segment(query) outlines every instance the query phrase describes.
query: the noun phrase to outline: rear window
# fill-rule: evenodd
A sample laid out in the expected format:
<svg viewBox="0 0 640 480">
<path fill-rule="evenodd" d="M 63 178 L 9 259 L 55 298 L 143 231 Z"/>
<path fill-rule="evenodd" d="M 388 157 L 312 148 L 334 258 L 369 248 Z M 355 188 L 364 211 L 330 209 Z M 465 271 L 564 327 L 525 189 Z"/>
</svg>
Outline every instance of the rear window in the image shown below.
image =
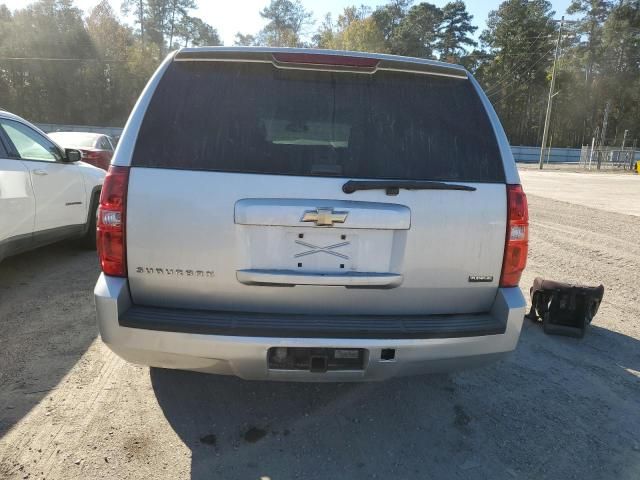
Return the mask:
<svg viewBox="0 0 640 480">
<path fill-rule="evenodd" d="M 381 71 L 371 74 L 279 69 L 268 63 L 174 62 L 163 76 L 151 100 L 141 126 L 132 161 L 132 166 L 249 173 L 382 179 L 443 180 L 477 182 L 504 182 L 504 173 L 496 139 L 484 108 L 471 83 L 464 79 Z"/>
</svg>

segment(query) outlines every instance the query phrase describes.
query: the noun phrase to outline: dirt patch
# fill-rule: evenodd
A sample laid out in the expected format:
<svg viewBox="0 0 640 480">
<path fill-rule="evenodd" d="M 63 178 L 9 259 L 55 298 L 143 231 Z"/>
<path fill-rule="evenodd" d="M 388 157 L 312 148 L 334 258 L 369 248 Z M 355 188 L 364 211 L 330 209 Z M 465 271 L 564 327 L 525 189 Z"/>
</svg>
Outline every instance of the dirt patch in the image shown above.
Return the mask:
<svg viewBox="0 0 640 480">
<path fill-rule="evenodd" d="M 148 455 L 149 443 L 149 439 L 145 436 L 132 436 L 125 439 L 123 446 L 127 461 L 139 460 L 144 459 Z"/>
</svg>

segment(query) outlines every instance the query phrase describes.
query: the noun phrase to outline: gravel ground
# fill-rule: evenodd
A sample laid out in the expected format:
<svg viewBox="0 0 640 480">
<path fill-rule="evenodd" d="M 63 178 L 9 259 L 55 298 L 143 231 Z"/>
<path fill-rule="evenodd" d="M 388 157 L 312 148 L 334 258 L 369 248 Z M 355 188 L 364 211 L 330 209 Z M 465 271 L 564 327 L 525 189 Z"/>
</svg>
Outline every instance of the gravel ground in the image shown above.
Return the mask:
<svg viewBox="0 0 640 480">
<path fill-rule="evenodd" d="M 634 174 L 628 172 L 606 173 L 559 171 L 528 169 L 520 169 L 520 176 L 527 193 L 607 211 L 632 215 L 640 217 L 640 175 Z"/>
<path fill-rule="evenodd" d="M 113 355 L 97 338 L 91 293 L 98 271 L 94 254 L 68 245 L 56 245 L 4 261 L 0 265 L 0 479 L 65 479 L 117 478 L 121 479 L 314 478 L 633 479 L 640 479 L 640 285 L 640 229 L 637 217 L 601 211 L 531 195 L 531 248 L 529 265 L 522 283 L 528 287 L 536 276 L 606 285 L 605 299 L 592 328 L 583 340 L 543 335 L 541 327 L 526 320 L 518 350 L 507 360 L 490 367 L 448 375 L 415 377 L 370 384 L 311 384 L 251 383 L 234 378 L 145 368 L 127 364 Z"/>
</svg>

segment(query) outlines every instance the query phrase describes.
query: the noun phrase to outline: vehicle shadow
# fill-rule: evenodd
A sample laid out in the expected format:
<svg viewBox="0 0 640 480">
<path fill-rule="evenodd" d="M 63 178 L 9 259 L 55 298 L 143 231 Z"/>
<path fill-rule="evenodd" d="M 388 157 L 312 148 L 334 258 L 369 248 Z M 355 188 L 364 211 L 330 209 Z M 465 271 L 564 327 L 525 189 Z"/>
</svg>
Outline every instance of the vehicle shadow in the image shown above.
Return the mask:
<svg viewBox="0 0 640 480">
<path fill-rule="evenodd" d="M 0 438 L 50 392 L 76 363 L 97 335 L 92 292 L 98 273 L 98 269 L 95 251 L 84 250 L 74 242 L 67 241 L 2 260 L 0 267 Z"/>
<path fill-rule="evenodd" d="M 490 367 L 453 374 L 402 378 L 380 383 L 327 384 L 249 382 L 234 378 L 159 369 L 150 369 L 152 387 L 167 421 L 192 452 L 191 478 L 415 478 L 543 478 L 553 472 L 550 478 L 635 478 L 640 469 L 640 433 L 640 386 L 637 379 L 628 369 L 639 371 L 638 340 L 594 327 L 584 340 L 545 336 L 539 327 L 526 321 L 520 347 L 509 359 Z M 617 351 L 604 356 L 600 350 L 615 343 Z M 559 448 L 570 450 L 570 454 L 557 453 Z M 622 355 L 628 360 L 622 369 Z"/>
</svg>

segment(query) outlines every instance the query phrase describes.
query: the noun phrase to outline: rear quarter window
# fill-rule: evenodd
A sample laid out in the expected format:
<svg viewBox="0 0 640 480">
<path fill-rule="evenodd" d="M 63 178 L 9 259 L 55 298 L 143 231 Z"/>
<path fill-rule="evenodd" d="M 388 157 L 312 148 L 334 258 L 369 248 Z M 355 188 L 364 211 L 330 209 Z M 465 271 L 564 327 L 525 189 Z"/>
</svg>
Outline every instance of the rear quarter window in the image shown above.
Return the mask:
<svg viewBox="0 0 640 480">
<path fill-rule="evenodd" d="M 479 182 L 504 182 L 503 166 L 494 132 L 480 99 L 469 80 L 420 74 L 379 71 L 374 74 L 277 69 L 273 64 L 210 62 L 173 62 L 165 73 L 152 97 L 140 129 L 132 160 L 132 166 L 230 172 L 310 176 L 328 176 L 371 179 L 398 179 Z"/>
</svg>

